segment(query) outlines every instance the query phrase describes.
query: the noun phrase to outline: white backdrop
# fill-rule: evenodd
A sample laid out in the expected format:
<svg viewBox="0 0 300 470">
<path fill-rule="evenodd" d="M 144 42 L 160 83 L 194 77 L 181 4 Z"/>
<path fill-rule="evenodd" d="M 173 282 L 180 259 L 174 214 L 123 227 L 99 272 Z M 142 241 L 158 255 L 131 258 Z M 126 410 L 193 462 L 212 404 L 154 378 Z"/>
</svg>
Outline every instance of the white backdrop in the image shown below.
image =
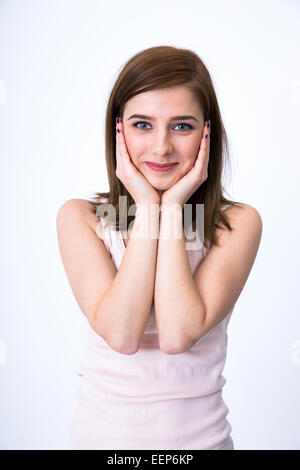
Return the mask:
<svg viewBox="0 0 300 470">
<path fill-rule="evenodd" d="M 140 50 L 157 45 L 168 45 L 192 49 L 202 58 L 211 73 L 230 142 L 232 169 L 226 187 L 231 198 L 251 205 L 259 211 L 263 220 L 263 235 L 255 263 L 229 323 L 227 360 L 223 374 L 227 381 L 223 390 L 224 400 L 229 409 L 228 419 L 232 426 L 232 437 L 236 449 L 300 449 L 299 418 L 300 362 L 299 241 L 299 129 L 300 75 L 299 70 L 300 2 L 296 0 L 206 1 L 156 0 L 149 2 L 132 1 L 60 0 L 1 0 L 0 5 L 0 64 L 1 238 L 0 396 L 0 449 L 63 449 L 79 378 L 74 372 L 80 352 L 80 339 L 83 316 L 72 293 L 59 255 L 56 230 L 56 214 L 62 203 L 71 198 L 87 198 L 95 191 L 108 191 L 104 150 L 104 123 L 107 100 L 114 81 L 125 62 Z"/>
</svg>

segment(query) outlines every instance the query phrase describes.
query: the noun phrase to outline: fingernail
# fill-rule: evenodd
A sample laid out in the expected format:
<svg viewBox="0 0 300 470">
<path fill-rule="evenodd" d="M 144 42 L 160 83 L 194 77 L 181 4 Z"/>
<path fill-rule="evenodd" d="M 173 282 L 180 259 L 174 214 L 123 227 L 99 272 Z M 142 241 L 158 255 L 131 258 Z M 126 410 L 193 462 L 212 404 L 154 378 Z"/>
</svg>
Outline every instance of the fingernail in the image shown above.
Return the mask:
<svg viewBox="0 0 300 470">
<path fill-rule="evenodd" d="M 119 117 L 116 117 L 116 123 L 119 123 Z"/>
<path fill-rule="evenodd" d="M 210 120 L 208 120 L 207 127 L 208 128 L 210 128 L 211 122 L 210 124 Z"/>
<path fill-rule="evenodd" d="M 208 134 L 205 135 L 205 140 L 207 140 L 208 136 Z"/>
</svg>

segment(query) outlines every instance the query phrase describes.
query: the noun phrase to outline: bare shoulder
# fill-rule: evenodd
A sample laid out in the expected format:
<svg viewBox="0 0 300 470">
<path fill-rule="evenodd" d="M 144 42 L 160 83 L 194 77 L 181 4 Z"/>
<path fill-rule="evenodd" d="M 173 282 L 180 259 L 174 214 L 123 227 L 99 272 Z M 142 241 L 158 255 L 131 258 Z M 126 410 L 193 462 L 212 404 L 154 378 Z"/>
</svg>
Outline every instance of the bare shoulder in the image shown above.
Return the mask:
<svg viewBox="0 0 300 470">
<path fill-rule="evenodd" d="M 64 202 L 60 207 L 57 214 L 58 217 L 59 213 L 62 218 L 66 212 L 78 216 L 94 229 L 97 234 L 102 234 L 102 227 L 99 218 L 96 214 L 96 206 L 91 201 L 83 199 L 72 198 Z"/>
<path fill-rule="evenodd" d="M 236 222 L 238 223 L 240 221 L 244 222 L 249 219 L 249 222 L 252 222 L 257 225 L 262 225 L 262 219 L 260 214 L 257 209 L 252 206 L 247 204 L 242 204 L 241 203 L 231 206 L 224 210 L 224 211 L 229 218 L 232 222 Z"/>
<path fill-rule="evenodd" d="M 69 199 L 61 205 L 57 213 L 57 233 L 59 249 L 63 265 L 68 279 L 74 295 L 80 308 L 94 329 L 95 320 L 101 300 L 111 284 L 116 274 L 116 268 L 110 258 L 109 253 L 103 241 L 99 240 L 99 235 L 95 232 L 96 216 L 90 201 L 79 199 Z M 96 332 L 106 340 L 106 326 L 103 326 Z"/>
<path fill-rule="evenodd" d="M 224 212 L 228 218 L 230 226 L 232 227 L 233 231 L 231 232 L 227 230 L 217 229 L 216 232 L 217 237 L 223 238 L 224 240 L 229 237 L 235 232 L 241 236 L 244 237 L 246 233 L 251 237 L 255 239 L 260 239 L 262 233 L 263 225 L 262 218 L 258 210 L 252 206 L 247 204 L 242 204 L 241 203 L 231 206 L 224 210 Z"/>
</svg>

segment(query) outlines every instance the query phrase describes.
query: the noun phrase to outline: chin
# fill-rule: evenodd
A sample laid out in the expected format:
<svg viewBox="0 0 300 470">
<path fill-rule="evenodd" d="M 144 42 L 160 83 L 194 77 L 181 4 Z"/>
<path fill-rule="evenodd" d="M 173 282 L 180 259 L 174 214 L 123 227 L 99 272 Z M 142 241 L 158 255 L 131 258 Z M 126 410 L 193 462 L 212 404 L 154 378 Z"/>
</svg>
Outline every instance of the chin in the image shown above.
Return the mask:
<svg viewBox="0 0 300 470">
<path fill-rule="evenodd" d="M 154 179 L 147 178 L 147 180 L 155 189 L 163 191 L 168 189 L 175 183 L 166 184 L 166 182 L 158 182 L 157 179 L 153 178 Z"/>
</svg>

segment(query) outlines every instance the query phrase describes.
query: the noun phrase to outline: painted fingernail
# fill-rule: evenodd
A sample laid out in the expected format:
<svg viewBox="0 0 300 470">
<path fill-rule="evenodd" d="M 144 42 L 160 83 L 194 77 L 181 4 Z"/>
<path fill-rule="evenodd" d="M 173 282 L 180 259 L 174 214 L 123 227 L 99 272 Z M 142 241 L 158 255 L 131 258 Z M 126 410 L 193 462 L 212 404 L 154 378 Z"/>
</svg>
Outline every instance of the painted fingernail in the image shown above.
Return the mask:
<svg viewBox="0 0 300 470">
<path fill-rule="evenodd" d="M 116 129 L 119 134 L 120 132 L 120 130 L 118 128 L 119 121 L 119 117 L 116 117 Z"/>
<path fill-rule="evenodd" d="M 211 125 L 210 120 L 208 120 L 207 127 L 208 128 L 210 128 L 210 123 Z"/>
<path fill-rule="evenodd" d="M 117 132 L 120 133 L 120 131 L 117 127 Z"/>
<path fill-rule="evenodd" d="M 207 140 L 208 136 L 208 134 L 205 135 L 205 140 Z"/>
</svg>

